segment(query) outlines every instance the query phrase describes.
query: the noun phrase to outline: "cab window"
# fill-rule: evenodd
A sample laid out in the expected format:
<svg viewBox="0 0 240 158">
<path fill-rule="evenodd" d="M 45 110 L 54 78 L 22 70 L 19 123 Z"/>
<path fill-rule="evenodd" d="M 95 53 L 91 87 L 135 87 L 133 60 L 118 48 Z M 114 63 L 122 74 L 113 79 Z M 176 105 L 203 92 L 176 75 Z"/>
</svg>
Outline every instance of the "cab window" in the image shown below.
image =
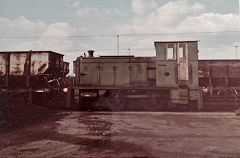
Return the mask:
<svg viewBox="0 0 240 158">
<path fill-rule="evenodd" d="M 179 54 L 179 58 L 183 58 L 181 59 L 185 58 L 185 45 L 184 44 L 180 44 L 179 47 L 179 51 L 178 49 Z"/>
<path fill-rule="evenodd" d="M 166 56 L 167 58 L 167 60 L 174 60 L 175 59 L 174 46 L 173 44 L 168 44 Z"/>
</svg>

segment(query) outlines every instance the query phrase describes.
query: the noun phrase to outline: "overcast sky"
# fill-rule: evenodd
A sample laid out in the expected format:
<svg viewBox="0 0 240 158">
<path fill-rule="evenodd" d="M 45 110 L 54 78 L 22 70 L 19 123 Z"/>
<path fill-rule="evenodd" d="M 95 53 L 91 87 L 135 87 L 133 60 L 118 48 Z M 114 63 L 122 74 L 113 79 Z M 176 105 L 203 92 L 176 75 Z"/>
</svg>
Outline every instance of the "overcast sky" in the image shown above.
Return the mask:
<svg viewBox="0 0 240 158">
<path fill-rule="evenodd" d="M 77 56 L 83 55 L 83 53 L 90 49 L 95 50 L 95 55 L 117 55 L 117 41 L 116 34 L 120 35 L 119 41 L 120 45 L 120 55 L 127 55 L 129 54 L 137 56 L 155 56 L 154 41 L 185 40 L 200 40 L 199 47 L 200 51 L 199 56 L 200 59 L 231 59 L 236 58 L 236 45 L 240 45 L 240 29 L 239 0 L 114 0 L 15 0 L 0 0 L 0 51 L 33 50 L 52 50 L 64 54 L 67 61 L 75 60 Z M 240 47 L 238 51 L 240 59 Z"/>
</svg>

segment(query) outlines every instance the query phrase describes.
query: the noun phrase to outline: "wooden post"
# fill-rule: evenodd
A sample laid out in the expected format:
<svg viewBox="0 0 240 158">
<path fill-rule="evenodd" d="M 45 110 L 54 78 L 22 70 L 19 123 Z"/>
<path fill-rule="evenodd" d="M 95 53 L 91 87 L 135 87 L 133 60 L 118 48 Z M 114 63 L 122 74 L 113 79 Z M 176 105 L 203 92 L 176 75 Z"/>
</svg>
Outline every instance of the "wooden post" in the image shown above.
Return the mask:
<svg viewBox="0 0 240 158">
<path fill-rule="evenodd" d="M 9 84 L 9 80 L 10 70 L 10 53 L 7 53 L 7 61 L 6 68 L 7 70 L 5 83 L 5 87 L 8 88 Z"/>
<path fill-rule="evenodd" d="M 28 104 L 31 105 L 32 103 L 32 91 L 29 91 L 28 94 Z"/>
<path fill-rule="evenodd" d="M 68 108 L 72 106 L 73 104 L 74 99 L 73 101 L 74 97 L 73 99 L 74 96 L 74 89 L 70 88 L 68 88 L 67 97 L 67 103 L 66 107 L 68 107 Z"/>
<path fill-rule="evenodd" d="M 212 82 L 212 62 L 210 62 L 208 63 L 209 75 L 209 85 L 210 97 L 212 98 L 213 93 Z"/>
<path fill-rule="evenodd" d="M 199 88 L 199 92 L 198 105 L 198 110 L 204 109 L 203 108 L 203 94 L 202 93 L 203 89 L 201 88 Z"/>
<path fill-rule="evenodd" d="M 31 69 L 31 51 L 27 53 L 26 68 L 24 65 L 24 69 L 27 69 L 23 71 L 26 71 L 26 74 L 24 74 L 26 77 L 26 88 L 30 88 L 30 83 Z"/>
</svg>

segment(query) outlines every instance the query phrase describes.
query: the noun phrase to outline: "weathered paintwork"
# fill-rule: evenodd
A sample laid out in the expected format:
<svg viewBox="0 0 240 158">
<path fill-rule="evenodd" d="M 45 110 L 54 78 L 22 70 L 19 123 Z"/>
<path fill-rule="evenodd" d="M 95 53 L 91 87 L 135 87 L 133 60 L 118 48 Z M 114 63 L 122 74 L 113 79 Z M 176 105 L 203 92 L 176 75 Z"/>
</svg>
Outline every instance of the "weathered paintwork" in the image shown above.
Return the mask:
<svg viewBox="0 0 240 158">
<path fill-rule="evenodd" d="M 225 76 L 234 77 L 239 77 L 240 75 L 240 61 L 238 60 L 199 60 L 199 77 L 208 76 L 209 76 L 211 72 L 211 75 L 214 77 L 227 77 Z M 204 74 L 206 75 L 203 75 Z"/>
<path fill-rule="evenodd" d="M 147 58 L 139 57 L 135 58 L 131 57 L 103 57 L 105 56 L 97 58 L 84 58 L 80 57 L 77 61 L 74 62 L 74 70 L 76 73 L 76 84 L 80 85 L 93 86 L 137 86 L 135 85 L 144 86 L 149 85 L 149 81 L 155 80 L 154 70 L 155 68 L 155 59 L 153 56 L 152 58 L 146 57 Z"/>
<path fill-rule="evenodd" d="M 68 63 L 65 63 L 65 67 L 64 69 L 63 55 L 54 52 L 48 51 L 18 51 L 14 52 L 0 52 L 0 87 L 3 88 L 39 88 L 48 86 L 48 83 L 42 83 L 47 81 L 43 76 L 47 76 L 50 81 L 55 77 L 59 77 L 64 76 L 70 71 L 66 69 L 70 68 L 69 67 Z"/>
<path fill-rule="evenodd" d="M 199 53 L 198 46 L 198 42 L 194 41 L 193 42 L 189 42 L 188 45 L 188 59 L 189 73 L 189 77 L 190 83 L 188 85 L 190 89 L 198 89 L 198 51 Z"/>
<path fill-rule="evenodd" d="M 204 88 L 203 89 L 203 99 L 206 109 L 221 110 L 234 110 L 239 108 L 240 100 L 239 101 L 240 93 L 240 61 L 238 60 L 199 60 L 199 68 L 198 72 L 199 80 L 199 86 Z"/>
<path fill-rule="evenodd" d="M 136 98 L 140 99 L 139 105 L 141 103 L 141 99 L 151 99 L 157 107 L 164 97 L 166 101 L 169 96 L 171 104 L 188 104 L 192 102 L 196 104 L 199 99 L 198 78 L 197 74 L 198 68 L 198 41 L 185 41 L 183 42 L 155 42 L 156 53 L 156 57 L 144 57 L 122 56 L 79 57 L 74 63 L 74 71 L 76 75 L 75 81 L 77 86 L 81 86 L 78 90 L 83 91 L 78 94 L 89 92 L 89 94 L 98 92 L 100 95 L 100 89 L 104 88 L 106 92 L 109 87 L 121 90 L 125 87 L 126 91 L 116 92 L 107 92 L 107 97 L 110 93 L 114 94 L 110 99 L 115 97 L 116 102 L 120 102 L 115 96 L 129 98 Z M 133 87 L 143 87 L 145 92 L 135 88 Z M 168 54 L 172 49 L 172 54 Z M 127 90 L 129 87 L 133 90 Z M 147 92 L 150 87 L 151 91 Z M 157 91 L 152 90 L 157 88 Z M 131 100 L 127 101 L 131 103 Z"/>
<path fill-rule="evenodd" d="M 156 76 L 157 74 L 156 81 L 156 85 L 160 87 L 178 87 L 178 85 L 184 83 L 188 85 L 189 86 L 197 87 L 198 81 L 197 73 L 196 73 L 198 69 L 198 42 L 196 41 L 188 41 L 184 42 L 155 42 L 156 52 Z M 174 58 L 172 59 L 167 59 L 167 55 L 168 47 L 170 46 L 174 48 Z M 185 54 L 183 58 L 180 58 L 179 53 L 179 48 L 184 45 L 184 54 Z M 181 82 L 181 81 L 185 81 L 186 82 Z"/>
<path fill-rule="evenodd" d="M 7 74 L 7 70 L 8 58 L 8 54 L 6 53 L 0 53 L 0 76 L 6 75 Z"/>
<path fill-rule="evenodd" d="M 199 80 L 199 86 L 204 87 L 219 87 L 223 86 L 228 87 L 240 87 L 240 61 L 238 60 L 199 60 L 199 68 L 198 72 Z"/>
<path fill-rule="evenodd" d="M 64 64 L 64 75 L 67 75 L 69 72 L 69 63 L 67 62 L 62 63 Z"/>
<path fill-rule="evenodd" d="M 171 89 L 171 102 L 178 104 L 188 104 L 190 100 L 195 102 L 199 100 L 198 79 L 198 73 L 197 75 L 198 67 L 198 41 L 177 41 L 175 42 L 155 42 L 156 54 L 156 87 L 165 87 Z M 169 56 L 168 53 L 172 53 L 174 54 Z M 179 50 L 182 49 L 182 52 Z"/>
<path fill-rule="evenodd" d="M 43 74 L 49 67 L 49 61 L 50 63 L 49 57 L 49 53 L 47 52 L 38 52 L 34 53 L 31 53 L 31 75 Z"/>
<path fill-rule="evenodd" d="M 10 53 L 10 57 L 9 74 L 11 75 L 15 75 L 19 76 L 28 74 L 28 57 L 29 57 L 27 52 L 17 52 L 15 53 Z"/>
<path fill-rule="evenodd" d="M 0 52 L 0 75 L 6 75 L 7 73 L 8 68 L 9 70 L 9 75 L 28 75 L 30 71 L 31 76 L 32 75 L 44 74 L 49 68 L 64 68 L 63 59 L 63 55 L 54 52 L 48 51 L 21 51 L 17 52 Z M 68 69 L 68 65 L 66 65 L 64 69 Z M 8 60 L 9 57 L 9 62 Z"/>
</svg>

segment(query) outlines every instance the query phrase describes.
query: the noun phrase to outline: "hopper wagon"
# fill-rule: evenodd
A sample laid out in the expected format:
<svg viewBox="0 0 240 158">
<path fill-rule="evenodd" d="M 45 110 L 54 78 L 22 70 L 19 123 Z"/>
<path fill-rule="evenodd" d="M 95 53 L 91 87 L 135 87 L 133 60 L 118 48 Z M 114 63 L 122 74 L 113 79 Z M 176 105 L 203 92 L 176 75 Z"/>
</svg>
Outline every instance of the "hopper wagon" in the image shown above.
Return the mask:
<svg viewBox="0 0 240 158">
<path fill-rule="evenodd" d="M 16 51 L 12 52 L 0 52 L 0 92 L 8 95 L 9 96 L 14 96 L 15 100 L 20 101 L 31 103 L 34 102 L 42 102 L 46 101 L 50 98 L 54 98 L 53 94 L 59 94 L 64 85 L 61 85 L 61 80 L 68 74 L 69 70 L 69 63 L 63 61 L 63 55 L 55 52 L 49 51 Z M 11 102 L 11 100 L 8 101 Z"/>
<path fill-rule="evenodd" d="M 198 73 L 199 81 L 199 85 L 202 89 L 203 94 L 202 98 L 204 105 L 204 109 L 210 111 L 232 111 L 238 109 L 240 104 L 240 61 L 238 60 L 199 60 L 198 64 L 199 68 Z"/>
</svg>

